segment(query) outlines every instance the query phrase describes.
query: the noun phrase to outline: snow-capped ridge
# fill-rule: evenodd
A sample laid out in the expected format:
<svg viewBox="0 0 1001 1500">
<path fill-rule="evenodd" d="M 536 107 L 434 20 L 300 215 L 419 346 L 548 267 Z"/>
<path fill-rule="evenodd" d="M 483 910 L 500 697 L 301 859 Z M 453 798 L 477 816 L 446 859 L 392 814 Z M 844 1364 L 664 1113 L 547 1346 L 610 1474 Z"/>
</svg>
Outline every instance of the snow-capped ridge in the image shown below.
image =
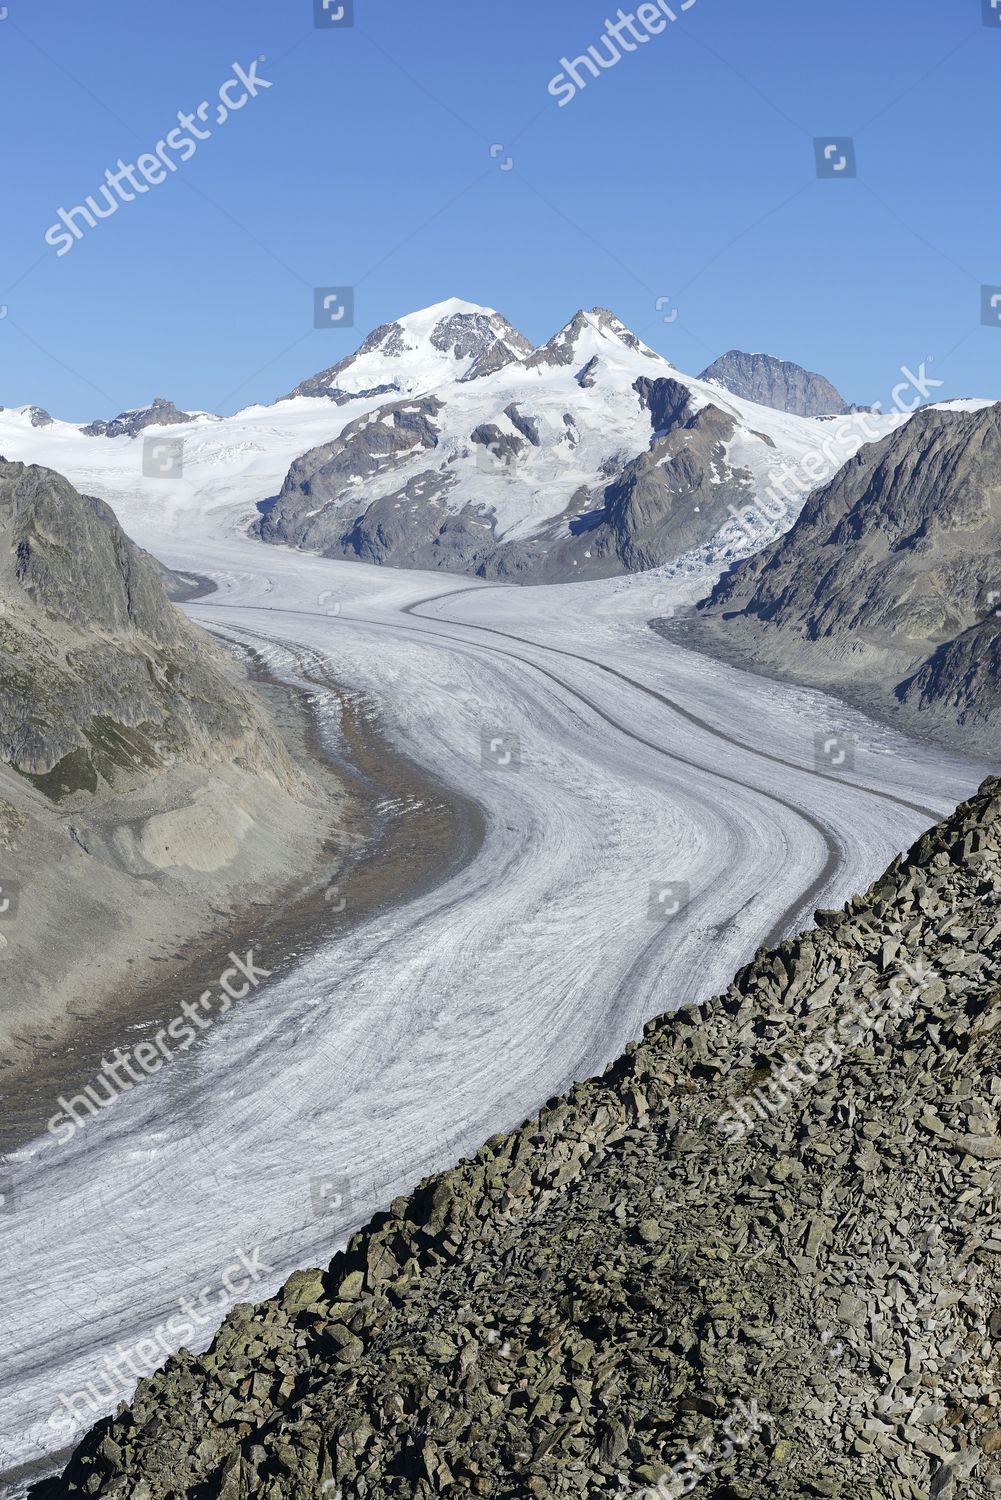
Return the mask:
<svg viewBox="0 0 1001 1500">
<path fill-rule="evenodd" d="M 457 299 L 449 299 L 377 327 L 364 340 L 356 351 L 301 383 L 289 396 L 322 396 L 341 404 L 373 395 L 421 395 L 440 385 L 480 377 L 523 359 L 534 351 L 531 342 L 495 310 Z"/>
<path fill-rule="evenodd" d="M 158 514 L 169 503 L 181 528 L 194 506 L 226 509 L 238 525 L 254 522 L 268 539 L 337 556 L 536 581 L 600 576 L 699 556 L 706 563 L 755 550 L 762 527 L 787 528 L 810 490 L 828 479 L 866 443 L 906 422 L 906 413 L 812 419 L 736 396 L 722 385 L 686 375 L 642 341 L 608 308 L 581 309 L 539 349 L 494 309 L 454 297 L 376 327 L 353 352 L 273 405 L 251 405 L 230 418 L 199 421 L 162 400 L 87 429 L 49 422 L 44 414 L 0 412 L 0 446 L 9 456 L 47 464 L 112 502 L 141 500 Z M 135 445 L 125 441 L 169 414 L 184 438 L 183 476 L 139 475 Z M 253 510 L 270 501 L 264 521 Z"/>
<path fill-rule="evenodd" d="M 596 356 L 614 357 L 621 348 L 666 365 L 667 361 L 646 345 L 609 309 L 596 307 L 588 311 L 580 310 L 544 345 L 533 352 L 526 361 L 526 367 L 533 369 L 585 364 Z"/>
</svg>

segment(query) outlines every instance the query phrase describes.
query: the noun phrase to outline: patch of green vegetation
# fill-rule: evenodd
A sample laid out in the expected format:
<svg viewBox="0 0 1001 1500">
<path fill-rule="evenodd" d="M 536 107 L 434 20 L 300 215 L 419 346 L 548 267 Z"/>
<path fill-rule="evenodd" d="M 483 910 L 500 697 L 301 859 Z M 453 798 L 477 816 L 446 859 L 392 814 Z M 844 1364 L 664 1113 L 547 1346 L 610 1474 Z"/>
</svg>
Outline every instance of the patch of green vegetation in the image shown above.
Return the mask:
<svg viewBox="0 0 1001 1500">
<path fill-rule="evenodd" d="M 116 766 L 132 769 L 138 767 L 154 767 L 160 763 L 156 747 L 147 734 L 140 729 L 133 729 L 105 716 L 98 715 L 92 718 L 86 731 L 87 737 L 99 756 L 106 759 Z"/>
<path fill-rule="evenodd" d="M 93 794 L 97 789 L 99 777 L 88 750 L 81 747 L 72 751 L 47 773 L 40 775 L 18 772 L 48 799 L 57 804 L 75 792 L 84 791 Z"/>
</svg>

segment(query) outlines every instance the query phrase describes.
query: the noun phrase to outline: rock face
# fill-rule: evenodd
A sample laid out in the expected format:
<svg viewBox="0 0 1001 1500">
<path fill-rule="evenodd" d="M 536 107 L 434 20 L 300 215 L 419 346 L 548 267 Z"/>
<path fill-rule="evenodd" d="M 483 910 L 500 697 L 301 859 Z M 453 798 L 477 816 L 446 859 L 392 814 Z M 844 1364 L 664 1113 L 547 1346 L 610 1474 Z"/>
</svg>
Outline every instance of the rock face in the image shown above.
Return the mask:
<svg viewBox="0 0 1001 1500">
<path fill-rule="evenodd" d="M 106 504 L 83 496 L 52 470 L 0 461 L 0 878 L 4 903 L 0 947 L 0 1069 L 31 1069 L 66 1041 L 77 1051 L 125 995 L 154 992 L 178 971 L 169 958 L 224 931 L 253 905 L 291 899 L 326 857 L 324 842 L 341 838 L 336 787 L 312 781 L 288 752 L 239 660 L 220 649 L 171 603 L 167 593 L 189 598 L 200 581 L 172 574 L 129 542 Z"/>
<path fill-rule="evenodd" d="M 449 301 L 376 329 L 355 353 L 298 386 L 292 396 L 333 402 L 328 440 L 296 461 L 259 532 L 264 540 L 316 550 L 328 556 L 532 583 L 597 578 L 668 563 L 694 548 L 733 557 L 732 515 L 774 484 L 791 483 L 803 493 L 802 468 L 808 457 L 815 481 L 828 476 L 864 439 L 848 417 L 817 422 L 733 398 L 720 384 L 685 378 L 604 307 L 580 312 L 536 350 L 496 311 Z M 411 417 L 423 431 L 408 444 L 400 437 Z"/>
<path fill-rule="evenodd" d="M 122 436 L 135 437 L 148 427 L 186 424 L 195 420 L 195 414 L 179 411 L 173 403 L 157 396 L 149 406 L 123 412 L 109 421 L 98 420 L 81 429 L 86 436 L 117 437 Z"/>
<path fill-rule="evenodd" d="M 568 464 L 583 438 L 573 413 L 565 412 L 559 425 L 547 420 L 544 408 L 512 401 L 499 410 L 483 405 L 495 418 L 470 428 L 460 449 L 449 432 L 451 413 L 447 399 L 434 395 L 393 403 L 351 422 L 336 440 L 306 454 L 292 467 L 276 504 L 259 525 L 261 538 L 319 550 L 328 556 L 534 582 L 600 577 L 657 565 L 709 540 L 727 521 L 730 507 L 745 503 L 753 480 L 749 471 L 730 466 L 727 454 L 737 426 L 735 418 L 712 405 L 698 405 L 688 388 L 672 378 L 646 376 L 636 379 L 628 395 L 640 433 L 648 413 L 644 450 L 630 462 L 623 453 L 611 456 L 593 484 L 581 483 L 563 513 L 538 527 L 532 537 L 506 537 L 477 496 L 485 484 L 558 454 Z M 577 320 L 544 350 L 539 366 L 574 364 L 565 357 L 580 329 Z M 611 325 L 601 322 L 603 338 Z"/>
<path fill-rule="evenodd" d="M 43 428 L 53 425 L 53 419 L 49 412 L 38 406 L 27 406 L 16 410 L 28 417 L 33 428 Z M 6 409 L 0 406 L 0 412 Z"/>
<path fill-rule="evenodd" d="M 791 679 L 833 689 L 860 705 L 899 719 L 902 725 L 964 749 L 996 753 L 1001 722 L 1001 681 L 997 674 L 1001 626 L 1001 404 L 972 411 L 924 410 L 894 435 L 861 450 L 830 483 L 812 494 L 790 533 L 728 573 L 700 608 L 702 621 L 692 626 L 693 637 Z"/>
<path fill-rule="evenodd" d="M 605 1496 L 667 1500 L 697 1487 L 711 1500 L 908 1500 L 996 1494 L 1001 1483 L 1001 1411 L 997 1343 L 1001 1328 L 1001 1081 L 1001 781 L 992 781 L 842 911 L 817 913 L 816 927 L 757 957 L 718 999 L 659 1018 L 602 1078 L 578 1085 L 524 1126 L 393 1203 L 325 1269 L 297 1272 L 273 1300 L 233 1310 L 208 1354 L 179 1353 L 80 1444 L 62 1477 L 37 1488 L 36 1500 L 85 1495 L 97 1500 L 391 1500 Z"/>
<path fill-rule="evenodd" d="M 156 565 L 128 540 L 106 504 L 80 496 L 64 478 L 48 469 L 0 462 L 0 759 L 53 800 L 139 780 L 180 759 L 203 765 L 237 760 L 280 784 L 294 780 L 287 756 L 256 706 L 237 685 L 221 654 L 169 601 Z"/>
<path fill-rule="evenodd" d="M 753 402 L 804 417 L 817 417 L 847 414 L 853 410 L 828 380 L 794 363 L 777 359 L 770 355 L 731 350 L 702 372 L 700 379 L 717 383 L 736 395 Z"/>
</svg>

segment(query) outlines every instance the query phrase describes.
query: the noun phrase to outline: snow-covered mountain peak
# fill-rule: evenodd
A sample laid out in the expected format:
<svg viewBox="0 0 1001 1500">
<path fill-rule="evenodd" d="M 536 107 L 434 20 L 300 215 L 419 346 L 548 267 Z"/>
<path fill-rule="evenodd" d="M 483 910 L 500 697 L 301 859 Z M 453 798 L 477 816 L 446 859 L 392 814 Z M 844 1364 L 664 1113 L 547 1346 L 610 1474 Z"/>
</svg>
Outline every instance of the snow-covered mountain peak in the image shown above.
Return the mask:
<svg viewBox="0 0 1001 1500">
<path fill-rule="evenodd" d="M 584 365 L 589 359 L 620 356 L 623 350 L 661 364 L 667 363 L 634 334 L 608 309 L 597 307 L 587 311 L 579 310 L 569 322 L 527 360 L 528 368 L 548 368 Z"/>
<path fill-rule="evenodd" d="M 534 346 L 497 311 L 458 299 L 449 299 L 375 328 L 354 353 L 299 385 L 291 396 L 327 397 L 339 402 L 377 394 L 419 395 L 445 384 L 489 374 L 531 354 Z"/>
<path fill-rule="evenodd" d="M 590 576 L 663 564 L 689 555 L 707 565 L 754 550 L 760 532 L 790 525 L 808 491 L 829 477 L 863 445 L 907 420 L 900 414 L 807 418 L 760 405 L 676 370 L 604 307 L 579 312 L 538 351 L 494 309 L 452 298 L 380 326 L 353 353 L 275 405 L 252 407 L 220 421 L 174 412 L 184 444 L 182 474 L 144 475 L 131 437 L 169 415 L 162 400 L 90 431 L 27 411 L 0 413 L 0 453 L 53 466 L 87 492 L 125 504 L 132 525 L 140 502 L 161 519 L 166 503 L 182 528 L 191 512 L 223 507 L 248 520 L 247 506 L 269 504 L 259 532 L 268 539 L 339 556 L 535 581 Z"/>
</svg>

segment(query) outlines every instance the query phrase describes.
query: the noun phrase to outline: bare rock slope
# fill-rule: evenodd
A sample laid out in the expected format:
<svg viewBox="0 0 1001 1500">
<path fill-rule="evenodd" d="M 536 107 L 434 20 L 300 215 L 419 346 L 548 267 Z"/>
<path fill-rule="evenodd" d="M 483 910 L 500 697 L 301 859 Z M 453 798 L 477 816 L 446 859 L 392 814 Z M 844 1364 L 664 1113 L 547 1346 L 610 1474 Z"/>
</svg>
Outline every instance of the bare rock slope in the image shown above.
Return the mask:
<svg viewBox="0 0 1001 1500">
<path fill-rule="evenodd" d="M 830 483 L 811 494 L 797 522 L 785 536 L 730 571 L 701 606 L 699 621 L 681 626 L 696 641 L 777 675 L 829 689 L 912 730 L 967 752 L 996 755 L 1001 738 L 1001 679 L 997 670 L 1001 648 L 1001 404 L 970 411 L 925 409 L 892 436 L 862 449 Z"/>
<path fill-rule="evenodd" d="M 852 409 L 827 379 L 792 362 L 778 359 L 770 355 L 731 350 L 705 369 L 699 378 L 708 382 L 716 382 L 734 394 L 750 401 L 804 417 L 847 415 Z"/>
<path fill-rule="evenodd" d="M 221 653 L 171 605 L 156 565 L 128 540 L 107 505 L 79 495 L 63 477 L 50 470 L 0 461 L 0 637 L 0 759 L 55 799 L 82 788 L 94 793 L 100 783 L 112 786 L 181 758 L 204 764 L 236 760 L 282 784 L 293 780 L 291 763 L 254 702 L 238 688 Z"/>
<path fill-rule="evenodd" d="M 129 541 L 106 504 L 80 495 L 65 478 L 48 469 L 0 462 L 0 1063 L 29 1065 L 57 1032 L 142 980 L 145 966 L 214 931 L 254 901 L 271 902 L 317 859 L 333 820 L 316 789 L 291 758 L 239 664 L 186 619 L 169 599 L 165 584 L 182 593 L 193 581 L 171 575 Z"/>
<path fill-rule="evenodd" d="M 1001 1411 L 997 1343 L 1001 1328 L 1001 1052 L 1001 781 L 991 781 L 842 911 L 818 913 L 816 927 L 757 957 L 718 999 L 657 1019 L 603 1078 L 578 1085 L 521 1128 L 395 1202 L 324 1269 L 296 1273 L 274 1300 L 234 1310 L 206 1355 L 180 1354 L 83 1440 L 62 1477 L 37 1489 L 37 1500 L 85 1495 L 97 1500 L 433 1500 L 678 1496 L 699 1487 L 708 1500 L 907 1500 L 996 1494 L 1001 1486 Z"/>
</svg>

